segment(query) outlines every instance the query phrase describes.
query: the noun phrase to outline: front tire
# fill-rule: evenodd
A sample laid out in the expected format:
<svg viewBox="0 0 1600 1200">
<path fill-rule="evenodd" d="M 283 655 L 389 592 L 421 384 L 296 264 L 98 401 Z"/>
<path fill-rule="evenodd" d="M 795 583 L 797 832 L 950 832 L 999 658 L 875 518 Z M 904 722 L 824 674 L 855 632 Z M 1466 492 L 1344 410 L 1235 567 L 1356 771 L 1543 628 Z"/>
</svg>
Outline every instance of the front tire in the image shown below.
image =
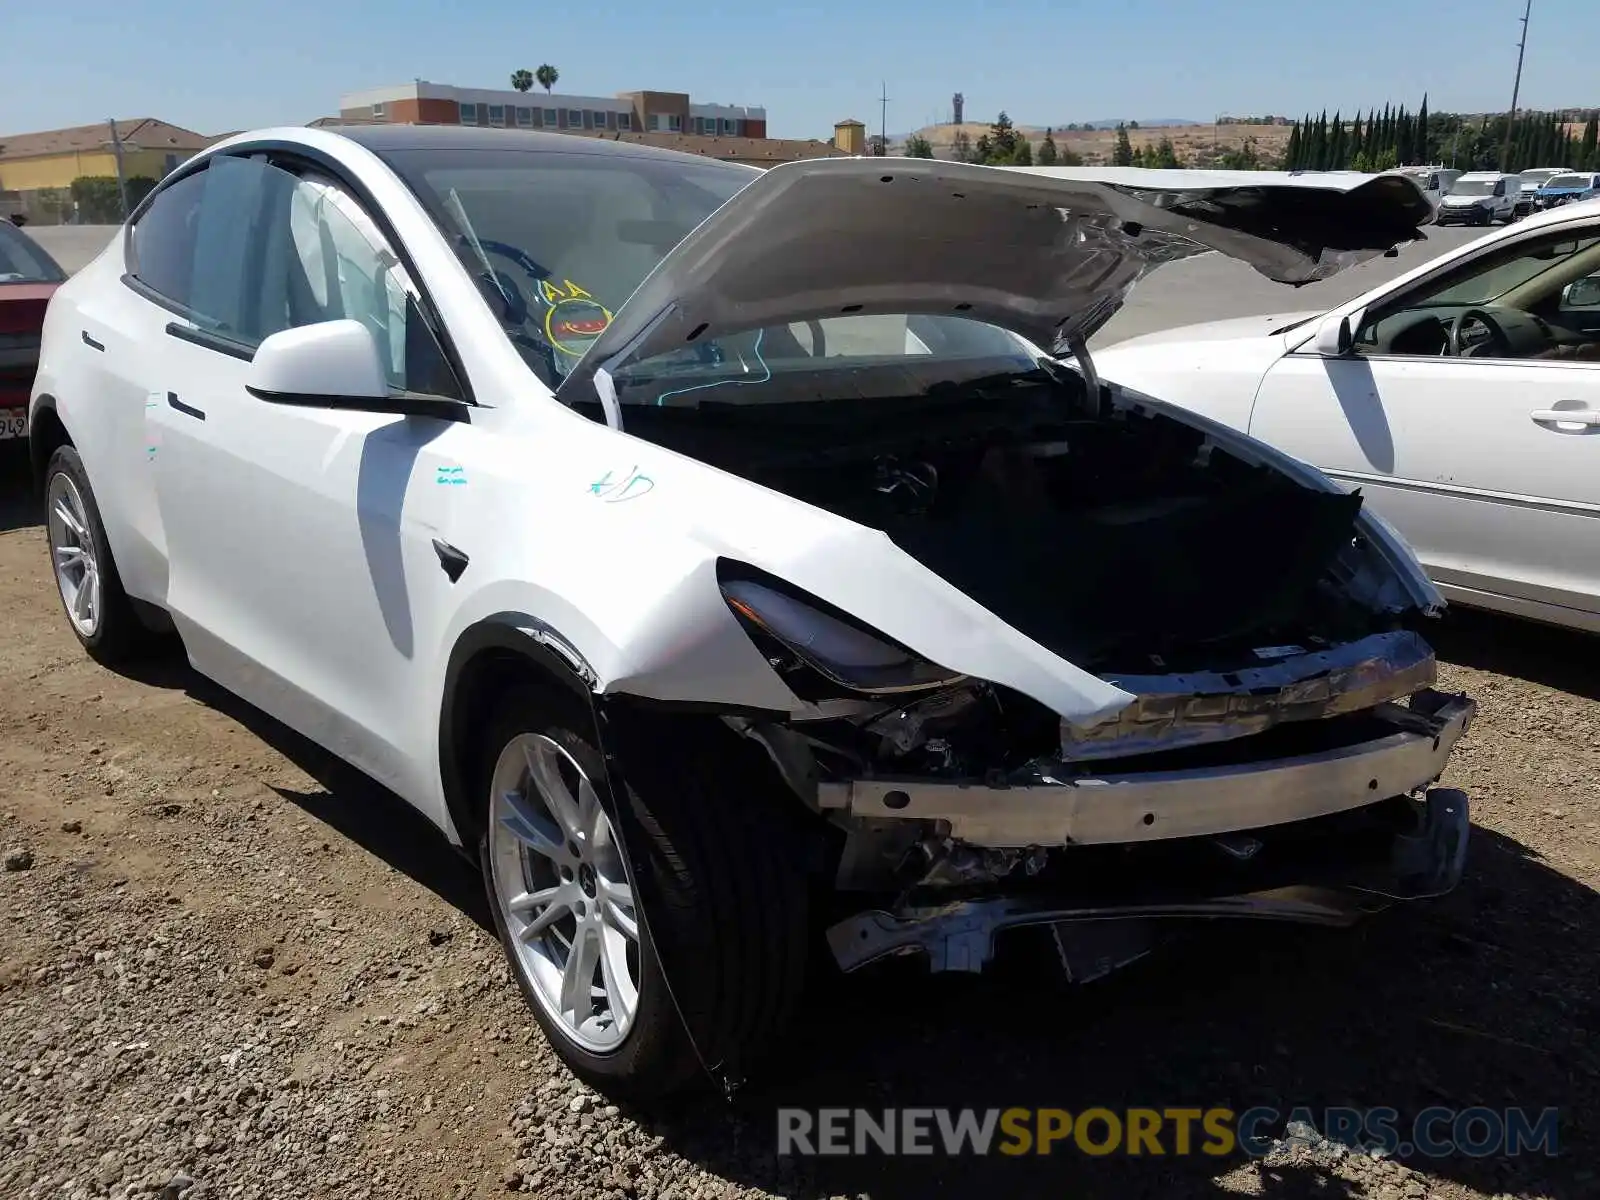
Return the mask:
<svg viewBox="0 0 1600 1200">
<path fill-rule="evenodd" d="M 47 539 L 58 592 L 74 635 L 93 658 L 107 666 L 124 662 L 148 650 L 153 639 L 150 630 L 142 623 L 124 589 L 84 465 L 76 449 L 69 444 L 56 448 L 47 465 L 44 480 Z"/>
<path fill-rule="evenodd" d="M 614 799 L 629 806 L 643 832 L 633 860 L 599 801 L 607 779 L 583 704 L 543 688 L 521 687 L 504 694 L 483 746 L 481 777 L 487 817 L 479 849 L 497 930 L 518 985 L 557 1055 L 584 1081 L 616 1098 L 647 1104 L 682 1090 L 701 1077 L 700 1054 L 713 1063 L 753 1062 L 786 1024 L 802 985 L 807 929 L 807 890 L 775 796 L 752 797 L 738 751 L 703 755 L 665 744 L 661 753 L 678 757 L 670 789 L 653 785 Z M 693 978 L 675 978 L 669 993 L 652 928 L 694 963 Z M 641 871 L 648 872 L 649 894 L 667 897 L 657 911 L 641 912 L 633 897 Z"/>
</svg>

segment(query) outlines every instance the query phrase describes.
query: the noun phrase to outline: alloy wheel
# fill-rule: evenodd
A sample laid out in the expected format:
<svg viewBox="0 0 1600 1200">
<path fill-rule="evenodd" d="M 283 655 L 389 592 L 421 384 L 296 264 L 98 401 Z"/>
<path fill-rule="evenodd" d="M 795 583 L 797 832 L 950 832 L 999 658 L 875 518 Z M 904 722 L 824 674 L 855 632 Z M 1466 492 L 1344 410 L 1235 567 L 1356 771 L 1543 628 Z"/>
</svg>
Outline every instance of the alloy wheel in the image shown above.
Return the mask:
<svg viewBox="0 0 1600 1200">
<path fill-rule="evenodd" d="M 587 772 L 561 744 L 543 734 L 522 734 L 509 741 L 498 757 L 491 780 L 489 846 L 495 897 L 517 959 L 541 1008 L 574 1042 L 590 1053 L 604 1054 L 619 1047 L 631 1028 L 639 1007 L 641 971 L 637 915 L 621 849 Z"/>
<path fill-rule="evenodd" d="M 65 472 L 57 471 L 50 479 L 47 491 L 48 541 L 59 590 L 70 620 L 81 637 L 93 638 L 100 626 L 102 607 L 102 581 L 86 506 L 74 480 Z"/>
</svg>

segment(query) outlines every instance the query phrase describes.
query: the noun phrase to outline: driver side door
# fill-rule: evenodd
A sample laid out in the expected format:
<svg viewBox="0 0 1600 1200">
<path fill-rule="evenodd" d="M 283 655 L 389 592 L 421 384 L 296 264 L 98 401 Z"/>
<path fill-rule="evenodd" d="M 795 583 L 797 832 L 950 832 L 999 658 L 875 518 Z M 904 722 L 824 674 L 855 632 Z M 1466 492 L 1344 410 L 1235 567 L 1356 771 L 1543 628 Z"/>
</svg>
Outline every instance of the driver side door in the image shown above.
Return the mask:
<svg viewBox="0 0 1600 1200">
<path fill-rule="evenodd" d="M 1319 466 L 1346 486 L 1360 489 L 1370 505 L 1400 531 L 1447 596 L 1477 605 L 1600 630 L 1600 360 L 1600 339 L 1574 333 L 1561 308 L 1570 278 L 1600 269 L 1600 234 L 1591 228 L 1576 234 L 1570 229 L 1499 244 L 1351 315 L 1356 331 L 1354 352 L 1339 358 L 1321 357 L 1308 346 L 1279 360 L 1265 376 L 1254 405 L 1249 433 Z M 1464 322 L 1462 356 L 1452 353 L 1448 331 L 1458 315 L 1473 306 L 1495 308 L 1507 306 L 1509 335 L 1489 340 L 1477 321 Z"/>
</svg>

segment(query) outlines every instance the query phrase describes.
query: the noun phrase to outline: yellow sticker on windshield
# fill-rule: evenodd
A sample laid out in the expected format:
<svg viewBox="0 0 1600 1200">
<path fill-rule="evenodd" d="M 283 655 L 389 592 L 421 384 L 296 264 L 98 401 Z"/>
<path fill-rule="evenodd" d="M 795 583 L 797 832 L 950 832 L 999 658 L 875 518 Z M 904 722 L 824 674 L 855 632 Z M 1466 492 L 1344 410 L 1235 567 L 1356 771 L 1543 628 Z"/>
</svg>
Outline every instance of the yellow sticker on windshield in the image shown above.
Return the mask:
<svg viewBox="0 0 1600 1200">
<path fill-rule="evenodd" d="M 558 284 L 545 280 L 539 283 L 541 297 L 548 306 L 545 314 L 544 329 L 547 341 L 555 350 L 572 357 L 580 357 L 610 323 L 614 315 L 583 289 L 568 279 Z"/>
</svg>

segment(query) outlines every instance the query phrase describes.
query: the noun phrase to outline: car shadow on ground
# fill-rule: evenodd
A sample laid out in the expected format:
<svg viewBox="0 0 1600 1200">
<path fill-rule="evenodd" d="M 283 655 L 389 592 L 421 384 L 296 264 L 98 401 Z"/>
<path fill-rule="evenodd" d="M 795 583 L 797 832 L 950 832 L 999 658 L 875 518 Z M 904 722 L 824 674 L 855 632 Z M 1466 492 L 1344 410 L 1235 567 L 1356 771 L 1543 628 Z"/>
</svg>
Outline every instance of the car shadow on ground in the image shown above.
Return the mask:
<svg viewBox="0 0 1600 1200">
<path fill-rule="evenodd" d="M 1600 925 L 1600 894 L 1553 869 L 1518 842 L 1477 826 L 1464 884 L 1444 900 L 1396 908 L 1350 930 L 1323 930 L 1244 922 L 1206 926 L 1118 975 L 1076 989 L 1057 982 L 1049 958 L 1001 954 L 996 970 L 980 977 L 930 976 L 914 959 L 883 963 L 846 978 L 819 972 L 800 1020 L 763 1076 L 725 1100 L 711 1094 L 661 1114 L 630 1114 L 686 1159 L 733 1182 L 792 1197 L 869 1195 L 879 1200 L 986 1195 L 1159 1197 L 1221 1195 L 1217 1176 L 1248 1163 L 1244 1156 L 1177 1155 L 1169 1125 L 1162 1156 L 1088 1155 L 1066 1141 L 1050 1155 L 778 1157 L 778 1108 L 1029 1108 L 1272 1109 L 1281 1116 L 1262 1129 L 1277 1136 L 1292 1110 L 1304 1106 L 1319 1129 L 1326 1107 L 1393 1108 L 1402 1137 L 1424 1108 L 1558 1109 L 1560 1156 L 1405 1158 L 1425 1181 L 1575 1200 L 1597 1195 L 1594 1131 L 1583 1124 L 1600 1102 L 1600 970 L 1591 932 Z M 479 876 L 425 819 L 388 791 L 275 721 L 210 684 L 173 656 L 129 674 L 152 686 L 179 688 L 243 724 L 306 771 L 320 789 L 280 793 L 490 929 Z M 1488 665 L 1588 695 L 1600 692 L 1586 638 L 1484 617 L 1482 628 L 1450 629 Z M 1259 1172 L 1257 1193 L 1290 1200 L 1362 1195 L 1322 1158 Z"/>
<path fill-rule="evenodd" d="M 1600 1022 L 1592 932 L 1600 918 L 1600 895 L 1551 869 L 1520 844 L 1478 828 L 1466 882 L 1444 901 L 1390 911 L 1350 930 L 1311 930 L 1263 923 L 1208 927 L 1118 975 L 1075 989 L 1051 982 L 1048 956 L 979 978 L 930 976 L 912 959 L 820 985 L 767 1083 L 738 1094 L 731 1105 L 711 1101 L 655 1127 L 677 1151 L 724 1176 L 805 1197 L 869 1194 L 876 1200 L 934 1196 L 1198 1196 L 1222 1194 L 1214 1179 L 1247 1159 L 1175 1155 L 1172 1125 L 1166 1126 L 1162 1158 L 1086 1154 L 1069 1139 L 1044 1156 L 838 1157 L 776 1162 L 778 1109 L 947 1107 L 1088 1109 L 1269 1108 L 1281 1115 L 1262 1130 L 1279 1137 L 1292 1110 L 1303 1105 L 1320 1131 L 1327 1107 L 1394 1108 L 1401 1134 L 1429 1107 L 1558 1109 L 1560 1157 L 1404 1159 L 1427 1180 L 1460 1182 L 1488 1194 L 1525 1190 L 1565 1200 L 1596 1195 L 1593 1136 L 1580 1125 L 1600 1100 L 1600 1051 L 1589 1032 Z M 1282 1197 L 1359 1195 L 1322 1161 L 1260 1174 L 1259 1194 Z"/>
<path fill-rule="evenodd" d="M 1437 628 L 1426 632 L 1442 661 L 1525 680 L 1600 702 L 1600 642 L 1594 636 L 1555 626 L 1525 621 L 1452 605 Z"/>
<path fill-rule="evenodd" d="M 43 519 L 43 500 L 33 487 L 30 464 L 25 441 L 0 442 L 0 534 L 40 524 Z"/>
<path fill-rule="evenodd" d="M 195 672 L 184 659 L 181 647 L 173 637 L 163 647 L 164 652 L 120 669 L 123 675 L 145 685 L 179 690 L 237 722 L 290 760 L 318 784 L 315 790 L 299 790 L 274 785 L 272 791 L 440 897 L 491 934 L 495 933 L 478 869 L 446 841 L 440 830 L 413 807 L 357 769 Z"/>
</svg>

